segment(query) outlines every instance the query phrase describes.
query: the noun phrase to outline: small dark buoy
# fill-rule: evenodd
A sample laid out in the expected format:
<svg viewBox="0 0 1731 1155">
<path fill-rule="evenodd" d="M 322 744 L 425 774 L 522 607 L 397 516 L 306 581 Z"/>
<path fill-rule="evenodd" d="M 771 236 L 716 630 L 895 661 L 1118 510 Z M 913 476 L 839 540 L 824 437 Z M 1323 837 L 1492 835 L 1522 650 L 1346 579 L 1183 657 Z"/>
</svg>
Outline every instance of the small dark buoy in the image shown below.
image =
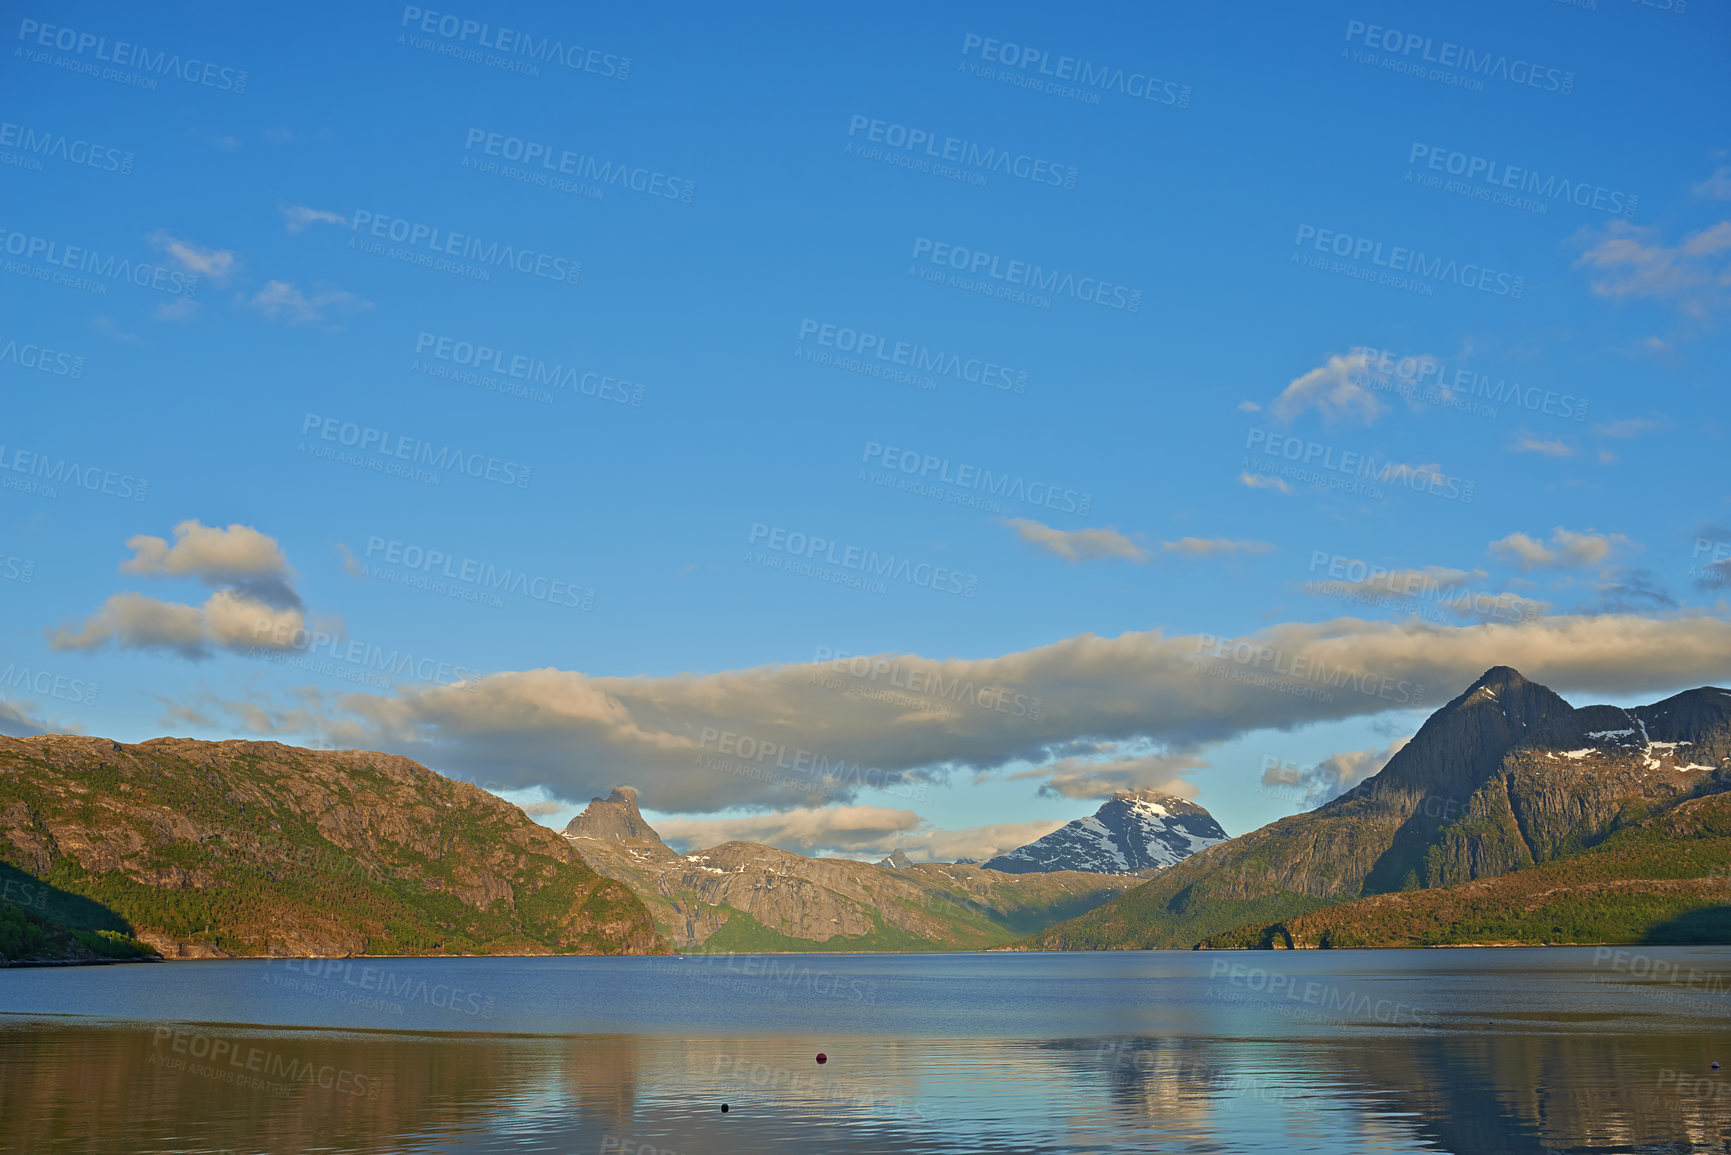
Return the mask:
<svg viewBox="0 0 1731 1155">
<path fill-rule="evenodd" d="M 821 1052 L 816 1055 L 816 1062 L 819 1064 L 823 1064 L 827 1062 L 827 1055 Z"/>
<path fill-rule="evenodd" d="M 729 1110 L 729 1104 L 723 1103 L 720 1108 L 722 1113 L 727 1113 Z"/>
<path fill-rule="evenodd" d="M 1711 1069 L 1716 1070 L 1720 1070 L 1720 1063 L 1717 1061 L 1713 1061 L 1711 1064 Z"/>
</svg>

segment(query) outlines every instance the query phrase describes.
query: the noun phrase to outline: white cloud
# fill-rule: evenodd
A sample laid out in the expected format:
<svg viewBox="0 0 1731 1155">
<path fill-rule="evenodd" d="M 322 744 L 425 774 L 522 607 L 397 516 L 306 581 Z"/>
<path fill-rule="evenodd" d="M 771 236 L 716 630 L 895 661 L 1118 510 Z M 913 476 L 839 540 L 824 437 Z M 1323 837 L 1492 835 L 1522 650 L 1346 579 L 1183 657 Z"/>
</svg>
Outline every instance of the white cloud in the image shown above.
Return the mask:
<svg viewBox="0 0 1731 1155">
<path fill-rule="evenodd" d="M 353 693 L 325 701 L 312 724 L 287 710 L 258 732 L 308 734 L 337 746 L 394 750 L 444 770 L 567 799 L 603 796 L 620 781 L 637 784 L 650 808 L 696 814 L 743 806 L 807 806 L 850 798 L 849 790 L 980 770 L 1043 768 L 1067 783 L 1104 772 L 1062 762 L 1077 739 L 1186 753 L 1248 733 L 1441 704 L 1489 667 L 1506 664 L 1562 692 L 1665 693 L 1731 676 L 1731 622 L 1699 612 L 1650 617 L 1614 613 L 1547 616 L 1537 621 L 1446 626 L 1410 619 L 1387 623 L 1352 617 L 1274 625 L 1236 640 L 1133 632 L 1108 639 L 1084 634 L 1033 649 L 989 658 L 930 660 L 882 654 L 932 683 L 1041 698 L 1040 708 L 1020 715 L 962 704 L 912 711 L 900 700 L 837 692 L 827 686 L 828 663 L 769 665 L 712 674 L 662 677 L 597 677 L 551 668 L 488 674 L 467 687 L 408 685 L 391 694 Z M 1272 662 L 1238 666 L 1233 655 L 1274 655 L 1287 673 L 1272 678 L 1316 692 L 1287 693 L 1258 679 L 1213 676 L 1212 668 L 1266 675 Z M 722 752 L 723 733 L 782 751 L 768 760 Z M 810 769 L 819 758 L 837 771 L 828 779 Z"/>
<path fill-rule="evenodd" d="M 1538 569 L 1553 569 L 1564 570 L 1586 568 L 1605 562 L 1615 548 L 1632 546 L 1630 539 L 1621 534 L 1602 534 L 1592 530 L 1574 532 L 1559 526 L 1554 528 L 1548 543 L 1517 531 L 1489 544 L 1489 551 L 1492 555 L 1517 565 L 1523 572 Z"/>
<path fill-rule="evenodd" d="M 219 284 L 225 281 L 237 267 L 237 256 L 233 251 L 205 248 L 193 242 L 178 239 L 160 228 L 146 238 L 154 247 L 170 256 L 185 269 L 206 277 Z"/>
<path fill-rule="evenodd" d="M 1369 426 L 1388 410 L 1388 406 L 1366 385 L 1366 378 L 1373 371 L 1369 356 L 1363 352 L 1353 352 L 1346 355 L 1331 354 L 1324 364 L 1291 381 L 1270 405 L 1270 411 L 1279 420 L 1289 423 L 1307 409 L 1315 409 L 1328 421 L 1353 417 Z"/>
<path fill-rule="evenodd" d="M 1691 186 L 1692 191 L 1698 195 L 1720 200 L 1731 200 L 1731 166 L 1719 165 L 1710 177 Z"/>
<path fill-rule="evenodd" d="M 343 570 L 346 575 L 352 578 L 363 579 L 368 576 L 365 565 L 357 559 L 350 548 L 344 543 L 339 542 L 336 547 L 339 553 Z"/>
<path fill-rule="evenodd" d="M 28 737 L 46 734 L 81 734 L 85 731 L 77 725 L 56 718 L 49 718 L 36 712 L 34 707 L 28 703 L 8 700 L 0 695 L 0 734 L 12 737 Z"/>
<path fill-rule="evenodd" d="M 1646 298 L 1672 302 L 1687 316 L 1702 319 L 1731 299 L 1731 221 L 1724 221 L 1685 236 L 1677 245 L 1667 246 L 1658 242 L 1658 229 L 1613 220 L 1602 233 L 1596 235 L 1585 229 L 1579 236 L 1586 246 L 1573 267 L 1590 270 L 1591 288 L 1596 294 L 1615 300 Z"/>
<path fill-rule="evenodd" d="M 1385 747 L 1339 752 L 1308 768 L 1289 763 L 1279 763 L 1266 767 L 1261 778 L 1263 787 L 1298 794 L 1301 805 L 1308 809 L 1330 801 L 1378 773 L 1398 751 L 1411 740 L 1404 736 Z"/>
<path fill-rule="evenodd" d="M 1242 484 L 1249 488 L 1256 489 L 1272 489 L 1284 494 L 1294 493 L 1292 487 L 1282 479 L 1272 476 L 1245 471 L 1240 474 L 1239 479 Z"/>
<path fill-rule="evenodd" d="M 1639 437 L 1649 433 L 1669 431 L 1673 426 L 1668 418 L 1658 417 L 1649 418 L 1631 418 L 1598 424 L 1594 428 L 1595 432 L 1603 436 L 1622 439 Z"/>
<path fill-rule="evenodd" d="M 295 574 L 277 540 L 249 526 L 234 523 L 225 528 L 204 525 L 194 518 L 173 526 L 175 541 L 172 546 L 164 538 L 137 534 L 125 542 L 135 555 L 121 564 L 120 572 L 154 577 L 194 577 L 208 585 L 240 587 L 254 597 L 273 604 L 296 606 L 301 603 L 291 584 Z"/>
<path fill-rule="evenodd" d="M 1192 799 L 1198 795 L 1197 787 L 1178 775 L 1209 767 L 1207 762 L 1189 754 L 1158 753 L 1112 757 L 1060 757 L 1036 768 L 1011 774 L 1010 779 L 1044 779 L 1039 793 L 1081 799 L 1102 799 L 1123 791 L 1151 791 Z"/>
<path fill-rule="evenodd" d="M 1387 569 L 1349 558 L 1337 571 L 1362 577 L 1318 578 L 1304 584 L 1304 592 L 1323 597 L 1339 597 L 1385 605 L 1393 600 L 1397 607 L 1415 611 L 1434 605 L 1439 621 L 1442 615 L 1461 619 L 1509 622 L 1536 618 L 1548 611 L 1549 603 L 1506 592 L 1492 594 L 1481 587 L 1490 579 L 1486 571 L 1437 566 L 1401 569 Z"/>
<path fill-rule="evenodd" d="M 62 625 L 46 632 L 52 649 L 94 652 L 110 646 L 126 649 L 167 651 L 194 660 L 210 657 L 213 647 L 241 651 L 254 649 L 287 650 L 304 637 L 306 621 L 302 600 L 293 585 L 294 572 L 276 540 L 250 526 L 211 527 L 191 518 L 174 526 L 175 543 L 153 535 L 135 535 L 126 541 L 134 555 L 119 565 L 120 572 L 150 578 L 194 578 L 217 591 L 201 605 L 179 604 L 127 591 L 110 596 L 96 612 L 77 625 Z"/>
<path fill-rule="evenodd" d="M 1541 439 L 1523 432 L 1510 447 L 1514 452 L 1530 452 L 1556 458 L 1567 458 L 1575 456 L 1578 451 L 1560 439 Z"/>
<path fill-rule="evenodd" d="M 318 292 L 309 297 L 291 283 L 272 280 L 250 298 L 244 298 L 248 305 L 268 318 L 283 321 L 291 326 L 324 322 L 334 314 L 346 316 L 372 308 L 372 304 L 349 292 L 341 290 Z"/>
<path fill-rule="evenodd" d="M 184 297 L 178 297 L 172 300 L 158 303 L 153 310 L 153 315 L 156 319 L 169 322 L 180 322 L 189 321 L 198 314 L 200 304 L 197 300 Z"/>
<path fill-rule="evenodd" d="M 1253 540 L 1235 540 L 1223 538 L 1204 539 L 1193 537 L 1184 537 L 1176 541 L 1162 542 L 1162 548 L 1168 552 L 1200 558 L 1208 558 L 1243 554 L 1250 555 L 1269 552 L 1275 549 L 1272 544 Z"/>
<path fill-rule="evenodd" d="M 1010 518 L 1005 523 L 1017 531 L 1019 537 L 1039 549 L 1073 563 L 1120 558 L 1141 564 L 1147 561 L 1148 553 L 1127 537 L 1111 528 L 1072 530 L 1060 530 L 1026 518 Z"/>
<path fill-rule="evenodd" d="M 950 862 L 958 858 L 985 859 L 1018 848 L 1063 826 L 1063 819 L 999 824 L 960 829 L 938 829 L 911 810 L 866 806 L 839 806 L 822 808 L 804 808 L 757 815 L 703 819 L 681 817 L 663 818 L 654 825 L 665 840 L 688 852 L 710 849 L 728 841 L 757 842 L 808 856 L 838 856 L 874 861 L 899 850 L 916 861 Z"/>
<path fill-rule="evenodd" d="M 344 226 L 349 226 L 349 219 L 341 213 L 317 209 L 304 205 L 285 204 L 280 206 L 287 230 L 292 233 L 298 233 L 316 223 L 327 223 Z"/>
</svg>

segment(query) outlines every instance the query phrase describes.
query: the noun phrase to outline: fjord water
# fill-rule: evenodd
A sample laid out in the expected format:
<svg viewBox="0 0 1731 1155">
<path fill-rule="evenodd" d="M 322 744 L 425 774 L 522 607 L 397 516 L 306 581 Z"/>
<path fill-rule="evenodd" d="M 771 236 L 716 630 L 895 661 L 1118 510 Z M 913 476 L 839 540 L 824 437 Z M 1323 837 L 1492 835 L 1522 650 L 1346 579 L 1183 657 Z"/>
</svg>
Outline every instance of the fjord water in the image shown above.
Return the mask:
<svg viewBox="0 0 1731 1155">
<path fill-rule="evenodd" d="M 1330 952 L 725 956 L 662 958 L 251 960 L 0 971 L 0 1150 L 130 1152 L 569 1152 L 704 1155 L 756 1152 L 1731 1151 L 1731 1081 L 1709 1064 L 1731 1064 L 1731 948 L 1565 949 Z"/>
</svg>

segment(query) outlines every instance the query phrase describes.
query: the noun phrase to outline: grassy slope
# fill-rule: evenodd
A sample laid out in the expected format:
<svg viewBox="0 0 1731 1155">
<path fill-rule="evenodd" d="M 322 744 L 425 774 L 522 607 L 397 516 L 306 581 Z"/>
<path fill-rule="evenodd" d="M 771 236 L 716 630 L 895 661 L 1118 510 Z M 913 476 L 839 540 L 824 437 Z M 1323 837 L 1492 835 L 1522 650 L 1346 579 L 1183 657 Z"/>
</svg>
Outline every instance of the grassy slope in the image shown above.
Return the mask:
<svg viewBox="0 0 1731 1155">
<path fill-rule="evenodd" d="M 515 807 L 401 759 L 374 755 L 390 772 L 359 758 L 260 743 L 149 743 L 136 746 L 61 738 L 0 742 L 0 865 L 49 887 L 43 925 L 140 935 L 234 955 L 322 953 L 396 954 L 603 953 L 657 948 L 647 911 L 626 888 L 594 874 L 549 831 L 543 837 Z M 0 952 L 15 959 L 43 946 L 21 930 Z M 497 890 L 489 902 L 475 899 L 478 884 Z"/>
<path fill-rule="evenodd" d="M 1691 800 L 1615 833 L 1593 847 L 1530 868 L 1442 888 L 1374 896 L 1274 920 L 1250 920 L 1231 931 L 1204 938 L 1206 948 L 1307 947 L 1399 947 L 1477 943 L 1550 944 L 1554 943 L 1731 942 L 1731 795 L 1721 794 Z"/>
</svg>

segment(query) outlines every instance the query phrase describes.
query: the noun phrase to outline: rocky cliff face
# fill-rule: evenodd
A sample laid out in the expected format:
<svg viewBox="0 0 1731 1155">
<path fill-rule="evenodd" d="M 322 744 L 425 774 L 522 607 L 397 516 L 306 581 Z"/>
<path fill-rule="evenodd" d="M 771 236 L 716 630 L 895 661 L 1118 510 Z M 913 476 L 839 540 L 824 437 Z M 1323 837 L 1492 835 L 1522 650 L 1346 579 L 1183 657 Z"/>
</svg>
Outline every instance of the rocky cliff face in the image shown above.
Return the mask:
<svg viewBox="0 0 1731 1155">
<path fill-rule="evenodd" d="M 1032 843 L 987 861 L 984 868 L 1016 874 L 1062 870 L 1123 874 L 1170 866 L 1205 848 L 1227 840 L 1227 834 L 1204 808 L 1171 795 L 1142 792 L 1127 792 L 1114 794 L 1094 815 L 1074 821 Z"/>
<path fill-rule="evenodd" d="M 265 955 L 642 953 L 664 949 L 643 906 L 627 889 L 589 870 L 566 839 L 532 822 L 519 809 L 473 786 L 445 778 L 406 758 L 374 752 L 306 750 L 268 742 L 210 742 L 165 738 L 130 746 L 94 737 L 0 738 L 0 864 L 47 884 L 54 898 L 46 910 L 131 928 L 168 957 Z"/>
<path fill-rule="evenodd" d="M 1113 903 L 1033 940 L 1038 946 L 1184 946 L 1255 919 L 1272 921 L 1332 902 L 1490 877 L 1593 845 L 1619 828 L 1690 798 L 1731 788 L 1731 692 L 1706 687 L 1630 711 L 1597 705 L 1576 710 L 1559 696 L 1507 667 L 1495 667 L 1430 717 L 1418 733 L 1377 775 L 1314 811 L 1290 817 L 1197 854 Z"/>
<path fill-rule="evenodd" d="M 621 787 L 606 800 L 596 799 L 566 827 L 565 836 L 593 868 L 629 886 L 651 911 L 661 932 L 681 950 L 888 950 L 961 949 L 997 945 L 1083 911 L 1124 892 L 1126 879 L 1068 872 L 1016 877 L 963 865 L 864 862 L 812 858 L 754 843 L 732 842 L 684 856 L 666 847 L 638 814 L 635 793 Z"/>
</svg>

